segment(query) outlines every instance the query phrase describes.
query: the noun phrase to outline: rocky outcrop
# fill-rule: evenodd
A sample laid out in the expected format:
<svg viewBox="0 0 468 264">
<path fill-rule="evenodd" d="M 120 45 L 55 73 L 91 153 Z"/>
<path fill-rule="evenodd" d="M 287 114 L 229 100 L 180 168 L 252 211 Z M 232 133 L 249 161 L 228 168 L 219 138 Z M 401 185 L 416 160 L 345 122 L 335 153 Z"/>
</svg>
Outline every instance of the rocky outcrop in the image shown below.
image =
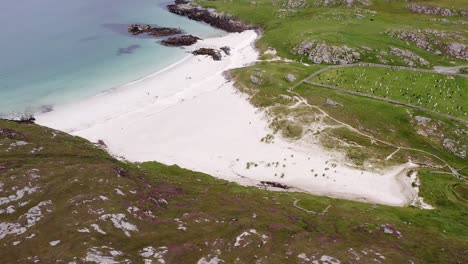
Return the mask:
<svg viewBox="0 0 468 264">
<path fill-rule="evenodd" d="M 420 116 L 416 116 L 414 117 L 416 121 L 418 124 L 419 125 L 425 125 L 432 121 L 432 119 L 427 117 Z"/>
<path fill-rule="evenodd" d="M 464 44 L 460 43 L 449 43 L 443 48 L 446 53 L 454 57 L 456 57 L 464 60 L 468 60 L 468 46 Z"/>
<path fill-rule="evenodd" d="M 253 75 L 250 76 L 250 81 L 255 84 L 259 84 L 261 83 L 260 79 Z"/>
<path fill-rule="evenodd" d="M 307 5 L 307 1 L 303 0 L 288 0 L 286 6 L 288 8 L 299 8 L 306 7 Z"/>
<path fill-rule="evenodd" d="M 413 3 L 408 5 L 408 9 L 412 12 L 431 15 L 450 16 L 468 16 L 468 10 L 462 9 L 458 10 L 446 8 L 430 5 L 425 5 Z"/>
<path fill-rule="evenodd" d="M 388 31 L 387 34 L 394 38 L 412 43 L 418 47 L 424 49 L 437 55 L 441 55 L 445 54 L 464 60 L 468 60 L 468 46 L 462 43 L 464 40 L 461 32 L 450 32 L 435 30 L 427 29 L 425 30 L 408 30 Z"/>
<path fill-rule="evenodd" d="M 28 137 L 24 134 L 11 129 L 5 128 L 1 128 L 0 126 L 0 137 L 4 138 L 13 139 L 25 139 Z"/>
<path fill-rule="evenodd" d="M 312 2 L 312 5 L 319 7 L 331 7 L 344 6 L 348 7 L 361 6 L 368 6 L 372 3 L 371 2 L 370 0 L 316 0 Z"/>
<path fill-rule="evenodd" d="M 452 153 L 457 156 L 462 157 L 460 158 L 465 158 L 466 156 L 466 146 L 458 147 L 459 144 L 460 143 L 453 140 L 446 138 L 443 141 L 443 145 L 446 150 Z M 463 149 L 464 147 L 465 149 Z"/>
<path fill-rule="evenodd" d="M 205 55 L 209 56 L 213 58 L 213 60 L 217 60 L 217 61 L 221 60 L 222 57 L 220 52 L 221 51 L 210 48 L 201 48 L 192 52 L 192 54 L 197 55 Z"/>
<path fill-rule="evenodd" d="M 176 3 L 167 6 L 168 10 L 172 13 L 187 17 L 192 20 L 205 22 L 212 26 L 217 28 L 222 29 L 228 32 L 241 32 L 250 29 L 255 29 L 252 25 L 247 24 L 231 16 L 223 14 L 220 14 L 208 9 L 202 8 L 186 1 L 176 1 Z"/>
<path fill-rule="evenodd" d="M 361 56 L 360 52 L 358 50 L 345 46 L 347 45 L 341 46 L 331 45 L 324 42 L 319 42 L 315 40 L 308 41 L 304 41 L 296 47 L 293 51 L 294 54 L 302 55 L 306 55 L 313 63 L 319 64 L 323 63 L 332 64 L 348 64 L 353 63 L 360 60 Z"/>
<path fill-rule="evenodd" d="M 197 37 L 192 35 L 181 35 L 183 36 L 171 37 L 165 40 L 161 41 L 161 44 L 165 46 L 189 46 L 194 44 L 201 39 Z"/>
<path fill-rule="evenodd" d="M 288 82 L 292 82 L 296 81 L 296 76 L 292 74 L 287 74 L 285 77 L 285 78 Z"/>
<path fill-rule="evenodd" d="M 150 25 L 133 24 L 128 26 L 128 32 L 133 35 L 138 35 L 146 33 L 148 35 L 156 37 L 165 37 L 180 34 L 184 33 L 183 32 L 182 30 L 176 28 L 158 27 L 153 27 Z"/>
<path fill-rule="evenodd" d="M 335 107 L 340 106 L 340 104 L 328 98 L 327 97 L 325 104 L 327 106 Z"/>
<path fill-rule="evenodd" d="M 401 60 L 409 66 L 411 67 L 419 65 L 426 66 L 430 63 L 423 58 L 415 54 L 410 51 L 401 49 L 394 47 L 390 47 L 390 52 L 394 55 L 398 56 Z"/>
<path fill-rule="evenodd" d="M 278 183 L 279 182 L 267 181 L 261 181 L 260 183 L 265 186 L 267 186 L 283 189 L 290 189 L 291 187 L 284 184 Z"/>
<path fill-rule="evenodd" d="M 226 46 L 220 48 L 225 54 L 229 56 L 231 54 L 231 50 L 230 47 Z"/>
</svg>

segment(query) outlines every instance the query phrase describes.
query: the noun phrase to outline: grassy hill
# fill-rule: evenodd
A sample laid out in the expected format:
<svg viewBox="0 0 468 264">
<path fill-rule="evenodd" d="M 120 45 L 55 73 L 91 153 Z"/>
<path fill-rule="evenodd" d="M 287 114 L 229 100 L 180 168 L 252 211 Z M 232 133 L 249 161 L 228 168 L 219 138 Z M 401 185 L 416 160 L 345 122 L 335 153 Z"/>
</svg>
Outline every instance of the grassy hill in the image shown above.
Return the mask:
<svg viewBox="0 0 468 264">
<path fill-rule="evenodd" d="M 276 50 L 280 56 L 305 62 L 312 62 L 311 58 L 320 59 L 326 51 L 341 60 L 352 56 L 351 62 L 358 61 L 395 65 L 429 67 L 435 65 L 449 65 L 466 64 L 466 53 L 464 59 L 451 53 L 447 47 L 452 43 L 467 44 L 468 17 L 458 16 L 442 16 L 421 14 L 412 12 L 407 6 L 411 3 L 419 3 L 404 1 L 366 0 L 343 1 L 339 0 L 237 0 L 233 1 L 223 0 L 200 0 L 195 1 L 203 6 L 213 8 L 220 12 L 226 12 L 259 26 L 264 30 L 264 35 L 258 42 L 258 46 L 262 52 L 272 48 Z M 420 1 L 421 5 L 434 4 L 444 7 L 448 6 L 456 10 L 466 9 L 466 5 L 461 1 L 453 1 L 445 0 L 428 2 Z M 311 44 L 309 49 L 303 49 L 307 43 Z"/>
</svg>

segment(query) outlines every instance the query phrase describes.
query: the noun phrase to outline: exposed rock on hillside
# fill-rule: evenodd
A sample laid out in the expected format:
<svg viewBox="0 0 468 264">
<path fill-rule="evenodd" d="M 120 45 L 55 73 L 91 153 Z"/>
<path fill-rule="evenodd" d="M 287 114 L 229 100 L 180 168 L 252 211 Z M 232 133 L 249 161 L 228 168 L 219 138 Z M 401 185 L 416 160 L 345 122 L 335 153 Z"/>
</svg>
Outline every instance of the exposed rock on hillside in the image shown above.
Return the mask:
<svg viewBox="0 0 468 264">
<path fill-rule="evenodd" d="M 201 48 L 192 52 L 192 54 L 197 55 L 205 55 L 210 56 L 214 59 L 212 60 L 217 60 L 217 61 L 221 60 L 222 57 L 220 52 L 221 51 L 210 48 Z"/>
<path fill-rule="evenodd" d="M 428 30 L 410 30 L 388 31 L 387 34 L 397 39 L 406 41 L 414 44 L 418 47 L 426 50 L 438 55 L 446 54 L 455 57 L 459 59 L 468 60 L 468 46 L 461 42 L 465 41 L 461 34 L 457 32 L 448 32 L 444 31 L 434 30 L 426 29 Z"/>
<path fill-rule="evenodd" d="M 345 45 L 341 46 L 331 45 L 324 42 L 319 42 L 315 40 L 310 41 L 304 41 L 296 47 L 293 51 L 293 53 L 301 55 L 306 55 L 314 63 L 319 64 L 323 63 L 334 64 L 348 64 L 353 63 L 361 59 L 361 54 L 356 50 Z"/>
<path fill-rule="evenodd" d="M 176 1 L 175 3 L 167 6 L 168 10 L 172 13 L 188 17 L 190 19 L 207 23 L 214 27 L 222 29 L 228 32 L 241 32 L 250 29 L 254 29 L 254 27 L 243 22 L 231 16 L 223 14 L 219 14 L 211 10 L 202 8 L 191 3 L 184 1 Z"/>
<path fill-rule="evenodd" d="M 333 107 L 340 106 L 340 104 L 328 98 L 327 97 L 325 104 L 327 106 L 331 106 Z"/>
<path fill-rule="evenodd" d="M 194 44 L 201 39 L 197 37 L 192 35 L 181 35 L 183 36 L 171 37 L 166 40 L 161 41 L 161 44 L 167 46 L 189 46 Z"/>
<path fill-rule="evenodd" d="M 358 6 L 369 6 L 371 3 L 371 1 L 367 0 L 315 0 L 317 1 L 313 1 L 313 5 L 316 6 L 324 7 L 339 6 L 345 6 L 349 7 Z"/>
<path fill-rule="evenodd" d="M 446 8 L 435 6 L 429 5 L 425 5 L 413 3 L 408 5 L 408 9 L 413 12 L 418 13 L 431 15 L 450 16 L 468 16 L 468 10 L 464 9 L 457 10 Z"/>
<path fill-rule="evenodd" d="M 457 129 L 454 131 L 448 131 L 446 125 L 442 121 L 422 116 L 415 116 L 413 124 L 416 129 L 418 134 L 427 138 L 442 145 L 447 151 L 463 159 L 467 157 L 468 147 L 464 139 L 468 137 L 468 131 L 461 129 Z"/>
<path fill-rule="evenodd" d="M 251 75 L 253 76 L 250 76 L 250 81 L 255 84 L 260 84 L 261 83 L 260 79 L 255 76 Z"/>
<path fill-rule="evenodd" d="M 178 34 L 182 34 L 184 32 L 181 30 L 176 28 L 158 27 L 153 27 L 150 25 L 133 24 L 128 26 L 128 32 L 132 34 L 133 35 L 139 35 L 145 33 L 148 35 L 156 37 L 164 37 Z"/>
<path fill-rule="evenodd" d="M 425 125 L 431 121 L 432 121 L 432 119 L 427 117 L 421 116 L 415 116 L 415 120 L 417 121 L 418 125 Z"/>
<path fill-rule="evenodd" d="M 296 79 L 295 75 L 291 74 L 287 74 L 285 77 L 286 80 L 290 82 L 292 82 L 296 81 Z"/>
<path fill-rule="evenodd" d="M 287 2 L 287 6 L 285 7 L 290 8 L 296 8 L 305 7 L 307 5 L 307 1 L 303 0 L 288 0 Z"/>
<path fill-rule="evenodd" d="M 11 129 L 5 128 L 0 128 L 0 137 L 2 137 L 12 139 L 23 139 L 27 138 L 25 134 L 21 133 Z"/>
<path fill-rule="evenodd" d="M 443 141 L 443 145 L 445 149 L 457 156 L 462 157 L 460 158 L 465 158 L 467 150 L 466 151 L 466 146 L 458 146 L 459 144 L 459 142 L 446 138 Z"/>
<path fill-rule="evenodd" d="M 423 58 L 407 50 L 400 49 L 395 47 L 391 47 L 390 50 L 391 53 L 401 58 L 403 62 L 405 62 L 408 66 L 412 67 L 417 65 L 421 65 L 426 66 L 430 63 Z"/>
</svg>

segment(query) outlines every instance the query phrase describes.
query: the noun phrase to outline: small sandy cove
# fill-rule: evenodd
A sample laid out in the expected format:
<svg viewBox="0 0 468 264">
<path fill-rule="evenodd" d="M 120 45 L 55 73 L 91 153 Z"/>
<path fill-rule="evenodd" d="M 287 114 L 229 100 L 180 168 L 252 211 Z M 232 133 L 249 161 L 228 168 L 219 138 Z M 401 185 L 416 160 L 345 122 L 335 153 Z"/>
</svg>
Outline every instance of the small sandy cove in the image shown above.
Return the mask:
<svg viewBox="0 0 468 264">
<path fill-rule="evenodd" d="M 199 47 L 231 47 L 231 56 L 223 56 L 222 61 L 215 61 L 210 58 L 188 54 L 183 60 L 163 70 L 136 81 L 74 104 L 56 107 L 52 112 L 42 114 L 37 117 L 38 123 L 86 138 L 92 141 L 103 140 L 111 153 L 131 161 L 157 161 L 207 173 L 214 176 L 248 185 L 256 185 L 261 181 L 274 181 L 292 186 L 299 190 L 322 195 L 400 206 L 410 203 L 417 195 L 405 174 L 414 164 L 409 163 L 377 172 L 362 171 L 345 165 L 342 155 L 324 150 L 319 146 L 306 146 L 284 140 L 276 136 L 274 144 L 263 143 L 260 139 L 271 133 L 265 114 L 252 106 L 243 94 L 237 91 L 232 82 L 226 80 L 222 74 L 226 70 L 253 64 L 259 56 L 253 44 L 258 36 L 253 30 L 240 33 L 233 33 L 222 37 L 203 40 L 186 50 L 191 51 Z"/>
</svg>

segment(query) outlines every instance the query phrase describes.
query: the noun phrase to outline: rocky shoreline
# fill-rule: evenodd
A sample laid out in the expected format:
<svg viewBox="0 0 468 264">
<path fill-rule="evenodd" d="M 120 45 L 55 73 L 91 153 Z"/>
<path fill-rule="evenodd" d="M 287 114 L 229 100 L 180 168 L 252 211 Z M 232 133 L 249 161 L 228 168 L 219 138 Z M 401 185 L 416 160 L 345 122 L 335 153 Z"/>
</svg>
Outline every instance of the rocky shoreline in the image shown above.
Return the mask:
<svg viewBox="0 0 468 264">
<path fill-rule="evenodd" d="M 245 23 L 231 16 L 217 13 L 212 10 L 204 8 L 194 4 L 190 1 L 182 0 L 175 0 L 174 4 L 167 5 L 167 9 L 172 13 L 183 16 L 196 21 L 204 22 L 216 28 L 224 30 L 231 33 L 235 32 L 239 33 L 251 29 L 255 29 L 255 27 Z M 142 34 L 146 34 L 155 37 L 169 37 L 159 42 L 165 46 L 189 46 L 195 44 L 201 38 L 191 35 L 183 35 L 185 32 L 178 28 L 156 27 L 146 24 L 132 24 L 128 26 L 128 32 L 135 36 Z M 221 49 L 226 55 L 230 55 L 230 48 L 226 46 L 218 50 L 210 48 L 200 48 L 191 53 L 195 55 L 206 55 L 210 56 L 215 60 L 221 60 Z"/>
<path fill-rule="evenodd" d="M 228 15 L 216 13 L 215 11 L 198 6 L 189 1 L 180 0 L 176 0 L 175 3 L 167 6 L 169 12 L 173 13 L 178 15 L 185 16 L 192 20 L 204 22 L 212 26 L 226 31 L 231 33 L 238 32 L 242 32 L 251 29 L 255 29 L 255 27 L 251 25 L 245 23 L 234 17 Z"/>
</svg>

